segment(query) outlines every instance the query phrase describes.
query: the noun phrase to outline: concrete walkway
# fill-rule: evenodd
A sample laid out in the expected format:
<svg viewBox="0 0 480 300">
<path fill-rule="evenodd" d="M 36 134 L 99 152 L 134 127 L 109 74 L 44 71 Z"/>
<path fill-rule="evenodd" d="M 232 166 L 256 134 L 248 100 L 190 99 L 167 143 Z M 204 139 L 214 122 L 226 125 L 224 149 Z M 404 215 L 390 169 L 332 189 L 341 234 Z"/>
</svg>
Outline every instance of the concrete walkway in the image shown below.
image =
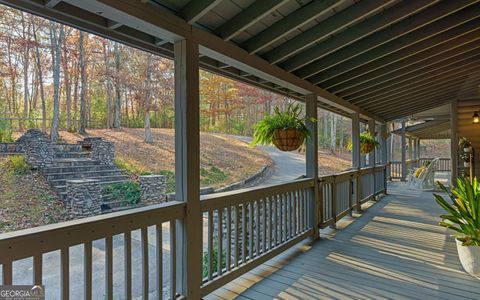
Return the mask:
<svg viewBox="0 0 480 300">
<path fill-rule="evenodd" d="M 404 183 L 397 182 L 389 184 L 389 195 L 376 202 L 369 202 L 370 208 L 361 215 L 356 215 L 341 222 L 336 231 L 321 232 L 322 239 L 318 241 L 307 241 L 287 251 L 228 284 L 208 296 L 207 299 L 377 299 L 480 299 L 480 280 L 473 278 L 464 272 L 458 259 L 455 242 L 445 228 L 438 226 L 439 216 L 443 211 L 434 201 L 431 192 L 427 192 L 407 189 Z"/>
</svg>

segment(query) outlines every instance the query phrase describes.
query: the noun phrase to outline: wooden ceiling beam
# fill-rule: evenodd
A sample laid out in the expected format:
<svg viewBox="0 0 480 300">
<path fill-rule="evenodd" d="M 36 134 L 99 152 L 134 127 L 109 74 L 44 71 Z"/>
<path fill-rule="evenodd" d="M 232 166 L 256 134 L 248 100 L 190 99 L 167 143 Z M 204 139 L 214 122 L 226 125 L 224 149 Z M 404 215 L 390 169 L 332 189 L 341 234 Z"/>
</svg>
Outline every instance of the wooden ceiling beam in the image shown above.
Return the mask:
<svg viewBox="0 0 480 300">
<path fill-rule="evenodd" d="M 358 41 L 362 41 L 366 39 L 369 43 L 363 42 L 363 43 L 376 45 L 383 43 L 393 38 L 397 35 L 402 34 L 419 26 L 428 20 L 420 21 L 416 21 L 411 16 L 412 22 L 407 23 L 400 21 L 417 12 L 426 6 L 432 5 L 435 1 L 427 0 L 421 0 L 419 1 L 404 1 L 388 8 L 374 16 L 366 19 L 364 21 L 354 25 L 346 30 L 300 53 L 280 65 L 288 71 L 293 71 L 298 70 L 298 74 L 304 78 L 314 74 L 319 71 L 316 67 L 316 62 L 330 54 L 335 55 L 343 48 Z M 365 51 L 364 49 L 355 47 L 354 53 Z M 387 34 L 391 31 L 396 33 L 396 35 Z"/>
<path fill-rule="evenodd" d="M 402 80 L 406 80 L 410 78 L 417 77 L 429 72 L 437 70 L 442 68 L 468 59 L 473 60 L 478 59 L 478 47 L 475 47 L 464 52 L 460 52 L 454 56 L 446 57 L 439 57 L 441 58 L 434 57 L 418 63 L 416 63 L 401 69 L 376 78 L 375 80 L 370 80 L 336 93 L 337 94 L 352 100 L 360 95 L 364 95 L 392 85 Z"/>
<path fill-rule="evenodd" d="M 308 80 L 315 84 L 321 85 L 326 88 L 331 88 L 342 83 L 352 81 L 359 77 L 364 76 L 380 68 L 385 69 L 388 65 L 388 70 L 395 70 L 396 67 L 404 66 L 460 46 L 480 37 L 480 17 L 466 23 L 435 35 L 429 38 L 420 41 L 402 49 L 394 51 L 385 56 L 381 46 L 360 55 L 354 59 L 345 61 L 337 65 L 311 77 Z"/>
<path fill-rule="evenodd" d="M 379 10 L 384 6 L 391 2 L 391 0 L 372 0 L 368 1 L 360 1 L 349 7 L 324 20 L 318 24 L 284 43 L 262 56 L 271 63 L 278 63 L 289 57 L 298 53 L 326 37 L 345 28 L 351 24 Z"/>
<path fill-rule="evenodd" d="M 215 30 L 215 33 L 219 36 L 224 40 L 227 41 L 231 39 L 244 30 L 261 19 L 266 15 L 270 13 L 277 8 L 289 0 L 262 0 L 260 1 L 255 1 L 249 6 Z"/>
<path fill-rule="evenodd" d="M 44 5 L 49 8 L 53 8 L 63 0 L 45 0 L 44 3 L 45 3 Z"/>
<path fill-rule="evenodd" d="M 202 17 L 222 1 L 223 0 L 190 0 L 185 6 L 181 8 L 178 14 L 190 24 L 192 24 L 199 20 Z"/>
<path fill-rule="evenodd" d="M 417 13 L 405 18 L 408 14 L 408 6 L 402 10 L 398 9 L 402 5 L 411 4 L 409 5 L 418 4 L 415 6 L 411 7 L 413 14 L 420 9 L 419 4 L 426 5 L 420 1 L 406 1 L 392 7 L 384 13 L 391 11 L 392 22 L 401 19 L 397 14 L 404 13 L 404 19 L 392 24 L 386 28 L 373 33 L 365 37 L 350 45 L 339 50 L 333 49 L 332 54 L 327 56 L 320 60 L 313 59 L 314 54 L 320 57 L 325 56 L 328 44 L 322 47 L 322 43 L 308 50 L 310 54 L 304 53 L 301 54 L 306 63 L 295 73 L 302 78 L 306 78 L 316 74 L 344 61 L 349 59 L 356 58 L 358 55 L 382 45 L 386 54 L 407 46 L 420 40 L 469 20 L 478 16 L 480 9 L 480 4 L 474 5 L 470 8 L 462 10 L 461 9 L 477 1 L 471 0 L 463 0 L 459 1 L 444 1 L 437 4 Z M 295 68 L 290 68 L 286 64 L 286 69 L 290 71 L 298 69 L 296 63 Z M 352 27 L 345 33 L 354 33 L 354 27 Z M 306 57 L 310 61 L 305 61 Z"/>
<path fill-rule="evenodd" d="M 269 46 L 280 39 L 315 19 L 325 12 L 339 4 L 340 2 L 336 0 L 327 0 L 323 1 L 315 0 L 310 3 L 298 9 L 280 20 L 258 34 L 245 41 L 241 46 L 251 54 L 253 54 Z"/>
<path fill-rule="evenodd" d="M 390 88 L 371 97 L 353 101 L 351 101 L 357 105 L 361 105 L 364 103 L 373 103 L 378 100 L 387 99 L 393 97 L 397 97 L 416 89 L 428 86 L 454 78 L 458 76 L 462 76 L 479 69 L 480 67 L 480 60 L 476 61 L 466 61 L 450 66 L 450 69 L 443 72 L 437 72 L 431 73 L 427 76 L 422 76 L 410 79 L 399 84 L 394 88 Z"/>
</svg>

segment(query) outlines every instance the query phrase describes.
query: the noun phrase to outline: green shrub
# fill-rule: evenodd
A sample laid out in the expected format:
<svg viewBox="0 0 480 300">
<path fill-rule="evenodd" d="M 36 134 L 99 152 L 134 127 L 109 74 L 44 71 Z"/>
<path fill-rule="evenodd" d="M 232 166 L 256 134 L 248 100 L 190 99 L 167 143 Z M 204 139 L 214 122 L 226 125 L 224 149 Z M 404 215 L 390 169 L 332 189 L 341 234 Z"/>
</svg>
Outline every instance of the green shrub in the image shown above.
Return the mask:
<svg viewBox="0 0 480 300">
<path fill-rule="evenodd" d="M 16 175 L 24 175 L 28 173 L 31 169 L 31 167 L 27 162 L 24 156 L 20 155 L 15 155 L 11 156 L 8 156 L 6 162 L 8 168 Z"/>
<path fill-rule="evenodd" d="M 212 253 L 212 273 L 216 273 L 218 270 L 218 247 L 217 243 L 214 243 Z M 208 264 L 209 258 L 208 251 L 204 251 L 203 256 L 203 278 L 209 277 L 208 276 Z M 222 269 L 227 267 L 226 266 L 226 255 L 227 255 L 225 250 L 222 250 Z"/>
<path fill-rule="evenodd" d="M 173 171 L 167 170 L 160 170 L 162 171 L 158 172 L 158 175 L 164 175 L 166 178 L 166 192 L 169 193 L 174 193 L 175 191 L 175 174 Z"/>
<path fill-rule="evenodd" d="M 103 192 L 111 195 L 115 200 L 119 200 L 134 206 L 136 204 L 140 201 L 140 184 L 137 182 L 127 182 L 125 183 L 119 183 L 108 185 L 103 188 Z"/>
<path fill-rule="evenodd" d="M 0 142 L 14 142 L 12 130 L 10 124 L 7 122 L 9 121 L 1 120 L 0 121 Z"/>
<path fill-rule="evenodd" d="M 144 168 L 137 165 L 125 159 L 118 157 L 120 158 L 116 158 L 114 162 L 117 167 L 123 170 L 124 170 L 130 174 L 137 175 L 149 175 L 151 174 L 144 169 Z"/>
</svg>

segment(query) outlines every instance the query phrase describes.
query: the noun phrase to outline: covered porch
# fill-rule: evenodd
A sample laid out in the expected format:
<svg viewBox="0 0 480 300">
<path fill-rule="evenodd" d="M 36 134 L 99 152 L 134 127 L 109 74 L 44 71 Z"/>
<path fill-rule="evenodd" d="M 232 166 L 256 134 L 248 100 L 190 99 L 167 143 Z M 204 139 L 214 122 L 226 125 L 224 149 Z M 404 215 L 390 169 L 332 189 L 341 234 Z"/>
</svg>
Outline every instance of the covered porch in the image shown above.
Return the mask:
<svg viewBox="0 0 480 300">
<path fill-rule="evenodd" d="M 476 103 L 478 85 L 480 4 L 476 1 L 244 1 L 222 0 L 189 1 L 67 0 L 0 0 L 5 4 L 175 60 L 175 155 L 176 201 L 0 235 L 1 284 L 17 284 L 15 277 L 17 265 L 26 258 L 32 284 L 45 284 L 52 299 L 231 299 L 412 298 L 479 299 L 479 282 L 464 273 L 455 255 L 454 242 L 437 223 L 440 210 L 434 203 L 430 192 L 406 189 L 403 183 L 389 183 L 395 163 L 391 162 L 388 144 L 391 122 L 402 122 L 402 168 L 399 177 L 405 180 L 407 169 L 406 124 L 414 114 L 447 104 L 452 144 L 450 161 L 453 179 L 457 173 L 458 110 L 463 100 Z M 311 135 L 307 140 L 304 178 L 284 183 L 200 196 L 200 109 L 199 72 L 200 68 L 276 92 L 305 103 L 305 121 Z M 318 176 L 317 107 L 351 118 L 352 167 L 345 172 L 329 176 Z M 379 143 L 378 149 L 367 154 L 360 152 L 360 134 L 368 131 Z M 55 260 L 60 267 L 55 272 L 47 273 L 49 260 Z M 73 250 L 82 253 L 80 261 L 72 266 Z M 475 128 L 468 132 L 478 137 Z M 421 122 L 434 122 L 425 117 Z"/>
<path fill-rule="evenodd" d="M 322 230 L 321 240 L 307 240 L 213 292 L 205 299 L 332 299 L 478 299 L 480 295 L 480 286 L 477 279 L 465 274 L 458 259 L 454 240 L 444 228 L 438 226 L 439 216 L 442 212 L 441 208 L 435 203 L 431 192 L 421 192 L 405 189 L 405 183 L 393 182 L 388 185 L 389 195 L 382 197 L 380 201 L 371 201 L 365 204 L 370 207 L 361 215 L 356 214 L 339 222 L 336 230 Z"/>
</svg>

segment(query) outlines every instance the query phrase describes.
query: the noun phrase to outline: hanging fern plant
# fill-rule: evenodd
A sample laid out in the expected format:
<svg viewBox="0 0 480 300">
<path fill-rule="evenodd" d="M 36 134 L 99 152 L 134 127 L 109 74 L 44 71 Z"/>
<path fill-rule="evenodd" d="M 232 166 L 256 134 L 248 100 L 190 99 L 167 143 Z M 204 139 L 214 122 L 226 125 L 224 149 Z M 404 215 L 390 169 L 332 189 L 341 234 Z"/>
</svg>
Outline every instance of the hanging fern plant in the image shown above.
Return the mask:
<svg viewBox="0 0 480 300">
<path fill-rule="evenodd" d="M 309 132 L 301 115 L 301 107 L 297 104 L 292 104 L 287 107 L 286 111 L 281 111 L 279 107 L 275 107 L 273 114 L 267 114 L 264 119 L 257 123 L 254 128 L 253 140 L 251 145 L 269 145 L 274 144 L 279 150 L 286 151 L 292 151 L 298 149 L 303 143 Z"/>
<path fill-rule="evenodd" d="M 374 136 L 368 132 L 364 132 L 359 135 L 360 146 L 360 153 L 363 154 L 367 154 L 371 152 L 376 148 L 379 146 L 379 142 L 375 140 Z M 349 151 L 352 151 L 352 144 L 351 140 L 347 146 L 347 147 Z"/>
</svg>

